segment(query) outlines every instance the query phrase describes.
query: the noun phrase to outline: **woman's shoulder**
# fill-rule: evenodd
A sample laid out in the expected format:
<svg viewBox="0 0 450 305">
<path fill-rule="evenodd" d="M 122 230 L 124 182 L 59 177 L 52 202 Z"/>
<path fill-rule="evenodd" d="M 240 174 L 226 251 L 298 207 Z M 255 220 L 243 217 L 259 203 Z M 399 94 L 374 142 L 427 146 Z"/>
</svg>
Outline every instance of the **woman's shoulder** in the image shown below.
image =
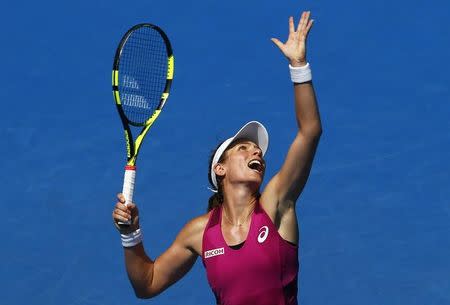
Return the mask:
<svg viewBox="0 0 450 305">
<path fill-rule="evenodd" d="M 202 245 L 203 233 L 208 223 L 211 212 L 206 213 L 194 218 L 187 222 L 181 231 L 179 237 L 181 237 L 184 241 L 188 247 L 194 249 L 200 256 Z"/>
<path fill-rule="evenodd" d="M 189 230 L 192 233 L 199 231 L 203 232 L 208 222 L 211 212 L 211 211 L 196 217 L 187 222 L 185 226 L 185 229 Z"/>
</svg>

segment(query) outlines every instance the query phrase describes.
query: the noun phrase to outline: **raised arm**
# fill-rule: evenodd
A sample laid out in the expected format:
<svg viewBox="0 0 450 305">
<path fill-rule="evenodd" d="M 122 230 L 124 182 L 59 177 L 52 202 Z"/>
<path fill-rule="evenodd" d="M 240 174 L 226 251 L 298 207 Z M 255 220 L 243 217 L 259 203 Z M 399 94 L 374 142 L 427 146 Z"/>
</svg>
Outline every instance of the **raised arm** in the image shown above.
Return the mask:
<svg viewBox="0 0 450 305">
<path fill-rule="evenodd" d="M 201 250 L 201 237 L 205 224 L 204 217 L 200 217 L 188 223 L 180 232 L 170 247 L 160 256 L 153 261 L 146 253 L 142 242 L 132 246 L 124 246 L 125 265 L 129 279 L 138 298 L 150 298 L 157 295 L 184 276 L 193 266 Z M 119 202 L 117 202 L 113 214 L 113 218 L 122 236 L 135 232 L 139 227 L 139 219 L 137 207 L 133 204 L 125 207 L 123 198 L 119 193 Z M 133 219 L 133 224 L 129 227 L 119 227 L 116 223 L 120 221 L 124 222 L 128 219 Z"/>
<path fill-rule="evenodd" d="M 289 149 L 283 165 L 280 170 L 268 184 L 262 195 L 267 198 L 265 208 L 272 212 L 282 213 L 293 208 L 307 181 L 322 130 L 318 107 L 312 81 L 308 81 L 300 83 L 294 83 L 294 92 L 295 112 L 298 129 L 294 139 Z M 292 17 L 289 18 L 289 35 L 288 40 L 284 43 L 274 38 L 272 40 L 279 48 L 289 61 L 291 72 L 303 74 L 308 74 L 309 65 L 306 58 L 306 40 L 313 23 L 310 19 L 310 12 L 303 12 L 297 28 L 294 27 L 294 21 Z"/>
</svg>

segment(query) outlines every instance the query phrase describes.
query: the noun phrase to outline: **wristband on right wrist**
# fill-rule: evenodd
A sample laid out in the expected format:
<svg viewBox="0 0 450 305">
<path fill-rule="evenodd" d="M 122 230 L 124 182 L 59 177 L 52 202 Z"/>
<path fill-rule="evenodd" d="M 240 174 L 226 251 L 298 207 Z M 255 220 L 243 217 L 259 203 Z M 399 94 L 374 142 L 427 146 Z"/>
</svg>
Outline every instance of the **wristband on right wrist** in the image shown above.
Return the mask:
<svg viewBox="0 0 450 305">
<path fill-rule="evenodd" d="M 304 66 L 298 67 L 294 67 L 289 64 L 290 73 L 291 79 L 293 83 L 303 83 L 308 82 L 312 80 L 312 76 L 311 69 L 309 63 L 308 63 Z"/>
<path fill-rule="evenodd" d="M 137 229 L 137 230 L 127 234 L 121 234 L 122 245 L 127 248 L 132 247 L 142 242 L 143 238 L 143 236 L 140 228 Z"/>
</svg>

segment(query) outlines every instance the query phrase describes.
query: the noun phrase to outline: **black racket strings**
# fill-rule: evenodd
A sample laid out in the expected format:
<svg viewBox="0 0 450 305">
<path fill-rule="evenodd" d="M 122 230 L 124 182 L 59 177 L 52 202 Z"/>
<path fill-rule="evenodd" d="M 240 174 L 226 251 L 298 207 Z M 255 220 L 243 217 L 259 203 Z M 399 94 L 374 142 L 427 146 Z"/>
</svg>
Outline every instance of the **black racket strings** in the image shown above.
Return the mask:
<svg viewBox="0 0 450 305">
<path fill-rule="evenodd" d="M 157 31 L 149 27 L 141 27 L 131 33 L 122 49 L 119 65 L 119 92 L 122 105 L 125 115 L 129 121 L 138 124 L 143 124 L 147 121 L 157 108 L 160 102 L 161 96 L 164 91 L 167 75 L 167 66 L 168 56 L 165 41 Z"/>
</svg>

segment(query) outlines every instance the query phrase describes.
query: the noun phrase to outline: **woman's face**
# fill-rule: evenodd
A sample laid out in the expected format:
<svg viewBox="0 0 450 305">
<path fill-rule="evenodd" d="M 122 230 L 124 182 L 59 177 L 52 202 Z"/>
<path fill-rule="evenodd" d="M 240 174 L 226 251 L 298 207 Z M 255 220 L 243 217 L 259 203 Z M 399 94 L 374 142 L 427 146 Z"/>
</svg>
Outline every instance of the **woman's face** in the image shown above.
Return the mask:
<svg viewBox="0 0 450 305">
<path fill-rule="evenodd" d="M 261 149 L 253 142 L 246 140 L 238 140 L 226 151 L 224 160 L 220 164 L 222 168 L 223 172 L 219 173 L 220 177 L 224 175 L 227 180 L 232 183 L 253 182 L 259 186 L 262 182 L 265 171 L 265 162 L 262 156 Z"/>
</svg>

